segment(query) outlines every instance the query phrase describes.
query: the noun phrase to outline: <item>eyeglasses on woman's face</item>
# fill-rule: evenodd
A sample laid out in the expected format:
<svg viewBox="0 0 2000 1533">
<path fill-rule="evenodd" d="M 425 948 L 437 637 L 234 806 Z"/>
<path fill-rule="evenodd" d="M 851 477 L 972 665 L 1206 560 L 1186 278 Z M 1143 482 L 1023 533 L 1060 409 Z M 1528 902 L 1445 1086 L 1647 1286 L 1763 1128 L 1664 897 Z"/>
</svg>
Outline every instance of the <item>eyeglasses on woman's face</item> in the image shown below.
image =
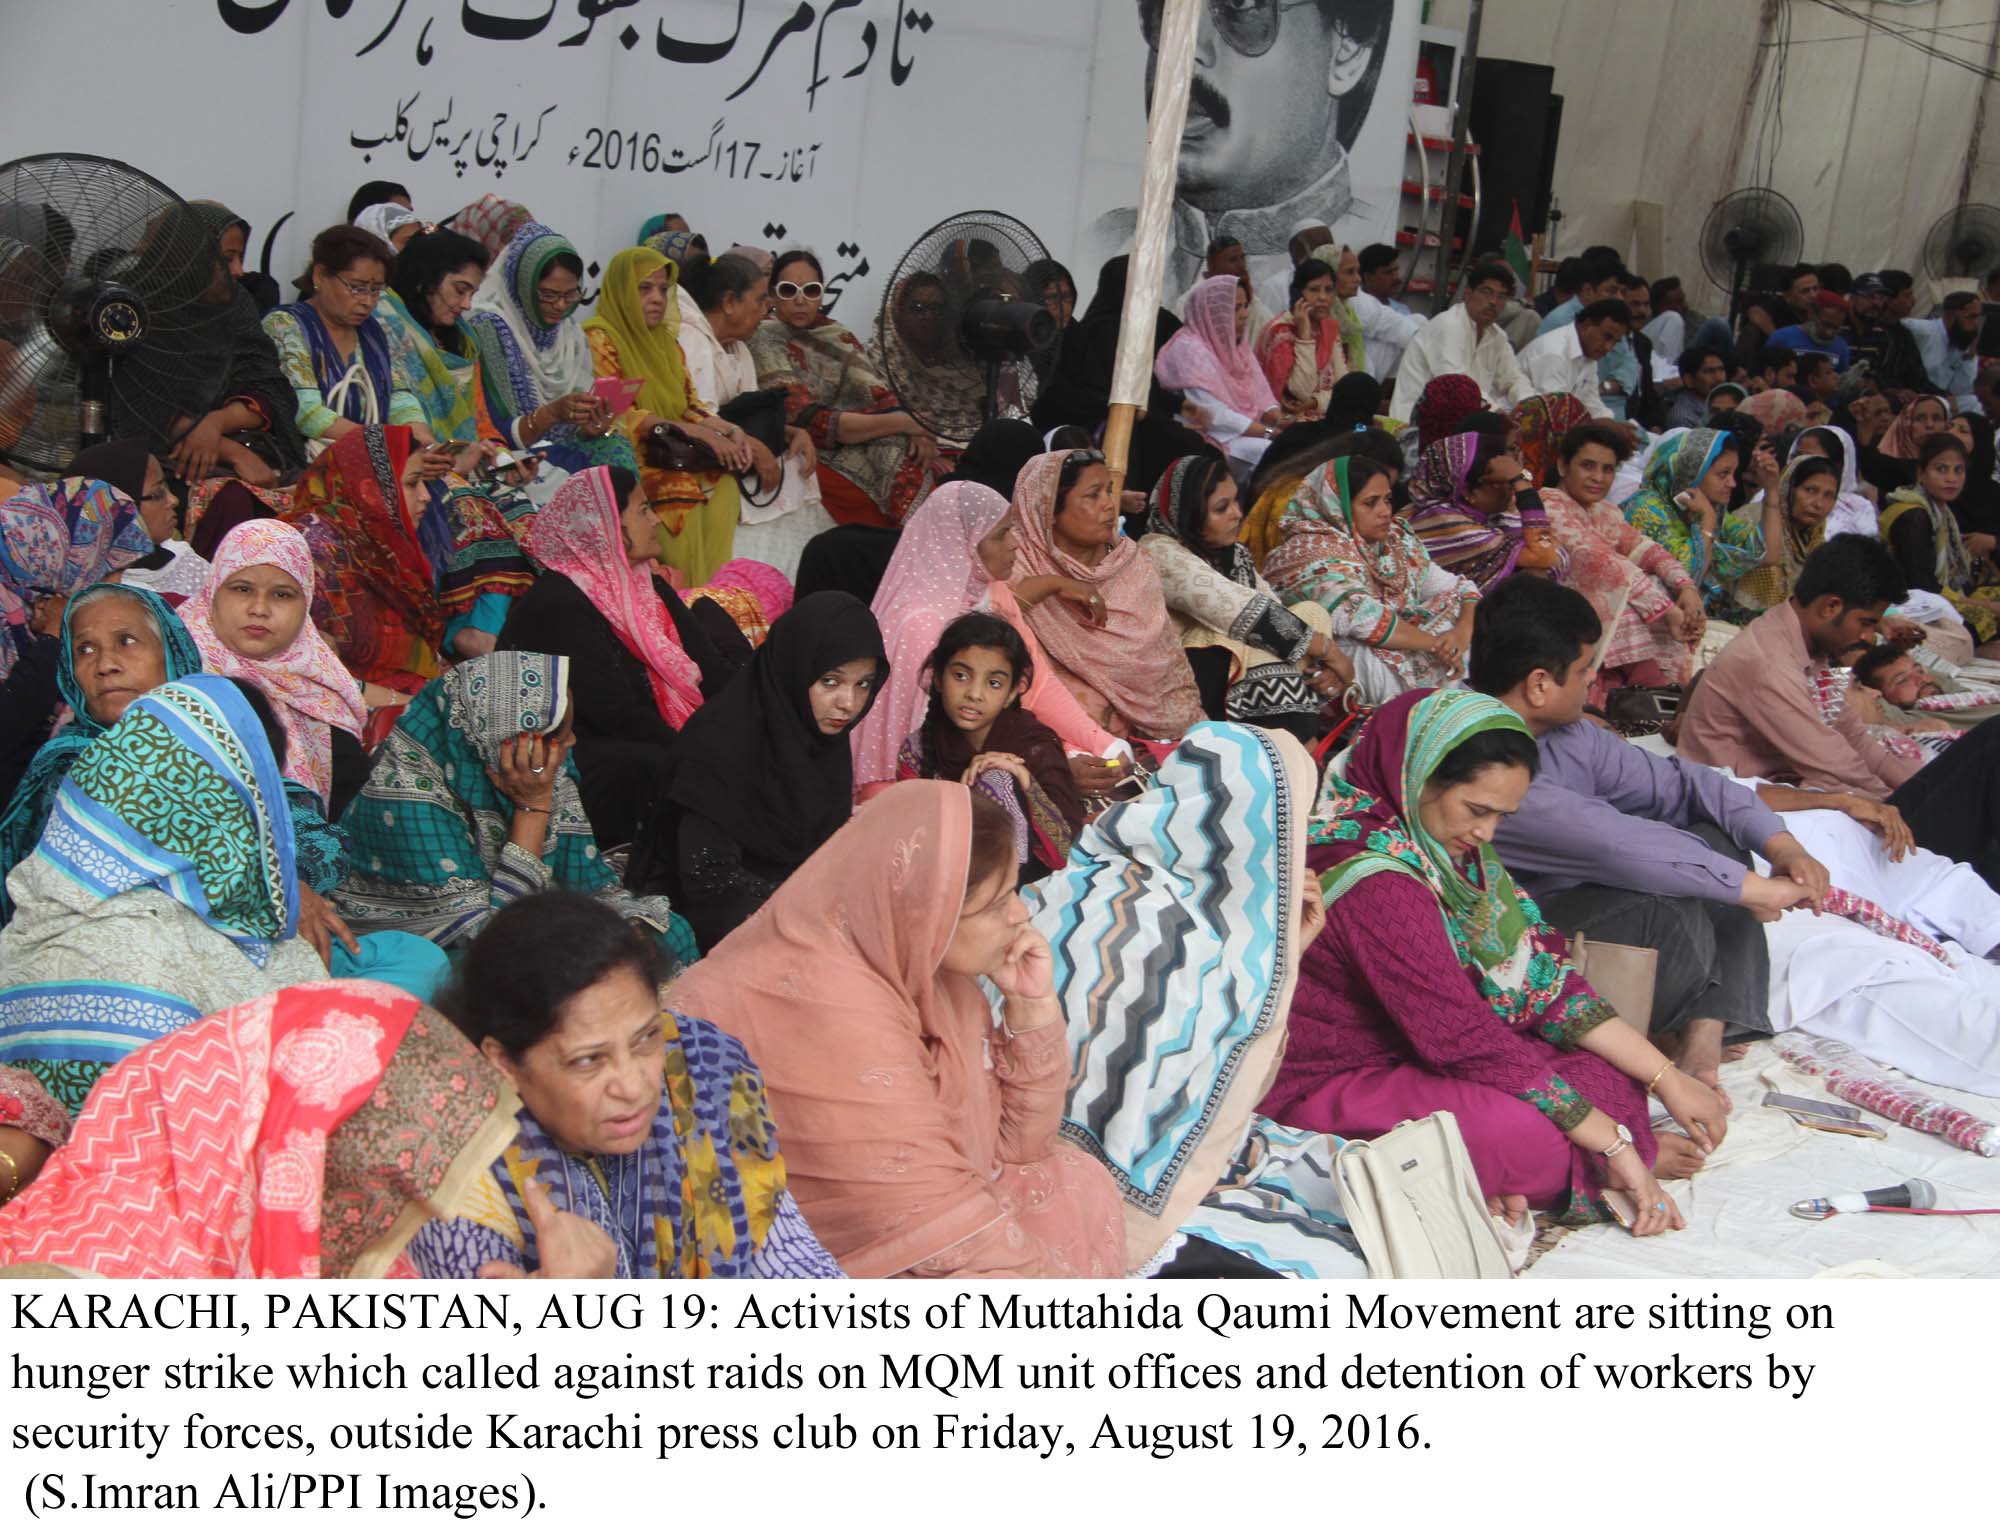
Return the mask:
<svg viewBox="0 0 2000 1533">
<path fill-rule="evenodd" d="M 537 287 L 536 294 L 538 301 L 547 308 L 572 308 L 581 301 L 583 294 L 580 285 L 564 289 L 554 289 L 546 287 Z"/>
<path fill-rule="evenodd" d="M 817 301 L 825 292 L 824 282 L 813 281 L 802 284 L 789 281 L 781 281 L 774 284 L 772 291 L 779 300 L 792 301 L 803 298 Z"/>
<path fill-rule="evenodd" d="M 336 274 L 334 280 L 353 297 L 358 300 L 371 301 L 378 300 L 386 290 L 386 283 L 377 281 L 356 281 L 343 274 Z"/>
</svg>

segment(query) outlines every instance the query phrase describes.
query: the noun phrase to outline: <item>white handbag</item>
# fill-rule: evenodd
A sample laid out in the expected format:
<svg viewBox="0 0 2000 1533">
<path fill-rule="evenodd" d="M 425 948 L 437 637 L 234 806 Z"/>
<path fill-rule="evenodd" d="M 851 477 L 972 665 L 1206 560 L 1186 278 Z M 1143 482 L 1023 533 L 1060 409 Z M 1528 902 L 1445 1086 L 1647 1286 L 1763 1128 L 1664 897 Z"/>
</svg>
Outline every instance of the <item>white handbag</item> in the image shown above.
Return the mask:
<svg viewBox="0 0 2000 1533">
<path fill-rule="evenodd" d="M 1351 1140 L 1342 1145 L 1334 1164 L 1344 1214 L 1374 1279 L 1507 1278 L 1512 1266 L 1498 1226 L 1488 1211 L 1453 1113 L 1441 1110 L 1419 1120 L 1406 1121 L 1373 1140 Z"/>
</svg>

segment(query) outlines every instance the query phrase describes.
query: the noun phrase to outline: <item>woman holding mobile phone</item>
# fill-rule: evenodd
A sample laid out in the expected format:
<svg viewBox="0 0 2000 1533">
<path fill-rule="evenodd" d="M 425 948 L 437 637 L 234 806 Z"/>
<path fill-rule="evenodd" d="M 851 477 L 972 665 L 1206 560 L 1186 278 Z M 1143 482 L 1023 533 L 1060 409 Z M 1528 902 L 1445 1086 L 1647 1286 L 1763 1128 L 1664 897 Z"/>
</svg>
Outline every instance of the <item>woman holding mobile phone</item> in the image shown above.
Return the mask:
<svg viewBox="0 0 2000 1533">
<path fill-rule="evenodd" d="M 637 459 L 629 439 L 613 431 L 613 417 L 592 390 L 595 377 L 589 345 L 575 312 L 584 299 L 584 261 L 570 242 L 542 224 L 523 223 L 480 288 L 465 323 L 474 338 L 485 405 L 498 431 L 512 445 L 525 448 L 548 439 L 550 461 L 572 472 L 595 465 L 614 465 L 637 471 Z"/>
</svg>

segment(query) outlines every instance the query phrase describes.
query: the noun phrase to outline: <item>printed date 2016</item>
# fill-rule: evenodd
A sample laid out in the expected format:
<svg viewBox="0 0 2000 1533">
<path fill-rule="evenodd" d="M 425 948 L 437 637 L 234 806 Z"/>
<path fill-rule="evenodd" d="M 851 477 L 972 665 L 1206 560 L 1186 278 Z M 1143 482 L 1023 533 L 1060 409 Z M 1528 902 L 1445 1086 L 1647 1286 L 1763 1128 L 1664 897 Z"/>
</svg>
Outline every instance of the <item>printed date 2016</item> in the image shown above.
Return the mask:
<svg viewBox="0 0 2000 1533">
<path fill-rule="evenodd" d="M 660 133 L 587 128 L 584 144 L 571 149 L 569 162 L 584 168 L 678 175 L 706 165 L 712 172 L 729 179 L 800 182 L 814 177 L 820 143 L 777 150 L 759 141 L 712 137 L 700 157 L 690 157 L 689 150 L 665 144 Z"/>
</svg>

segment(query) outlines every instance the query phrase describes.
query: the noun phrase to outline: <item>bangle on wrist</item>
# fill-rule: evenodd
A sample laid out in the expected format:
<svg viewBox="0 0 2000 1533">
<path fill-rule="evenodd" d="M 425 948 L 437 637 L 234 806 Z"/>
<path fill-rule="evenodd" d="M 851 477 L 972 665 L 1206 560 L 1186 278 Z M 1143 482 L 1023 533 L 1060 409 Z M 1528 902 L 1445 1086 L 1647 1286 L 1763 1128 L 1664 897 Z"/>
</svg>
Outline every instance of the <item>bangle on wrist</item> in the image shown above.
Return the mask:
<svg viewBox="0 0 2000 1533">
<path fill-rule="evenodd" d="M 548 808 L 541 808 L 516 803 L 513 807 L 516 813 L 536 814 L 550 817 L 552 811 Z"/>
<path fill-rule="evenodd" d="M 1673 1063 L 1670 1059 L 1665 1061 L 1648 1082 L 1645 1089 L 1646 1095 L 1652 1095 L 1661 1080 L 1668 1072 L 1674 1068 Z"/>
<path fill-rule="evenodd" d="M 21 1184 L 18 1164 L 12 1155 L 4 1150 L 0 1150 L 0 1164 L 4 1164 L 9 1178 L 9 1184 L 4 1198 L 0 1198 L 0 1202 L 10 1201 L 20 1190 Z"/>
</svg>

